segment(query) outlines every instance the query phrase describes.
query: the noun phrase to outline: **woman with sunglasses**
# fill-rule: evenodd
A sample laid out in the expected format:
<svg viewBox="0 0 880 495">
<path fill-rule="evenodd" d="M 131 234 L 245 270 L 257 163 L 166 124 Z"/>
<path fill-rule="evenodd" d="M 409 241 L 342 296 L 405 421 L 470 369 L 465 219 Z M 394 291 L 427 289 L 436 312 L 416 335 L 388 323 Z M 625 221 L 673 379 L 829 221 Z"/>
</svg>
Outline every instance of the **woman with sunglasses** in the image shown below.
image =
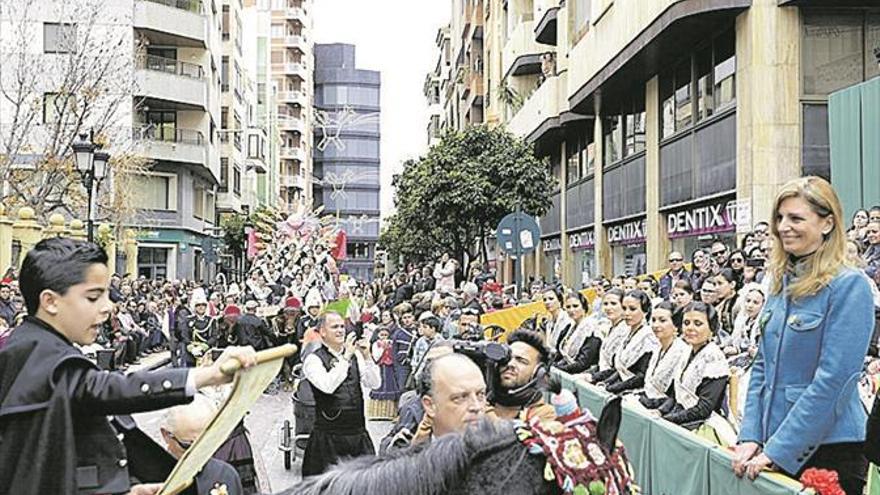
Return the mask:
<svg viewBox="0 0 880 495">
<path fill-rule="evenodd" d="M 555 367 L 568 373 L 575 374 L 583 372 L 598 363 L 601 341 L 595 330 L 594 319 L 587 317 L 588 301 L 582 293 L 573 291 L 568 293 L 564 298 L 564 309 L 573 322 L 573 328 L 563 338 L 560 343 L 560 352 L 554 364 Z"/>
</svg>

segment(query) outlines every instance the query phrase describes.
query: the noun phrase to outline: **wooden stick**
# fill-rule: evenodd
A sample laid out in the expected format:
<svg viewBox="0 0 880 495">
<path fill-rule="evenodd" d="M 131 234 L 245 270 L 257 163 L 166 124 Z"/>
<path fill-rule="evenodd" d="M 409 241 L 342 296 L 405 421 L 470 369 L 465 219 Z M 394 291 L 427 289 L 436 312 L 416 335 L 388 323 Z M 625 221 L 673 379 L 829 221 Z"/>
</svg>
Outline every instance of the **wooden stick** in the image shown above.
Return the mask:
<svg viewBox="0 0 880 495">
<path fill-rule="evenodd" d="M 286 344 L 258 352 L 256 353 L 257 365 L 280 358 L 285 358 L 294 355 L 298 348 L 293 344 Z M 229 359 L 221 365 L 221 371 L 226 375 L 234 375 L 237 371 L 241 369 L 241 362 L 236 359 Z"/>
</svg>

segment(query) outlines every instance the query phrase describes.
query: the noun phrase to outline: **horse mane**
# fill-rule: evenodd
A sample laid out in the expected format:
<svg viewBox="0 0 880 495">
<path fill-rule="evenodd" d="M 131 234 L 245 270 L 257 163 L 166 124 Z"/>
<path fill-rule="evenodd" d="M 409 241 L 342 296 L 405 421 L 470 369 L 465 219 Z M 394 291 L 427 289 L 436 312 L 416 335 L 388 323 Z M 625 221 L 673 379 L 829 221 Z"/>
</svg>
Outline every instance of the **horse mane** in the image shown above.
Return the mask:
<svg viewBox="0 0 880 495">
<path fill-rule="evenodd" d="M 424 445 L 376 457 L 365 456 L 341 462 L 323 474 L 307 478 L 278 495 L 329 495 L 380 494 L 437 495 L 456 491 L 457 486 L 466 478 L 474 462 L 492 453 L 518 443 L 511 422 L 483 420 L 462 433 L 450 434 L 433 440 Z"/>
</svg>

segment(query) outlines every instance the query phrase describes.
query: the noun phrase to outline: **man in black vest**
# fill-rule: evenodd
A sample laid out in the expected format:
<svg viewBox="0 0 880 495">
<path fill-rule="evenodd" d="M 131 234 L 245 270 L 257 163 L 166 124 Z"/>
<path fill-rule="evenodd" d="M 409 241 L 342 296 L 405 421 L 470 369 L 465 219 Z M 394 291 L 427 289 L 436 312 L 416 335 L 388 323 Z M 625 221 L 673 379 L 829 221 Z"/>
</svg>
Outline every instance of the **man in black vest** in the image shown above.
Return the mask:
<svg viewBox="0 0 880 495">
<path fill-rule="evenodd" d="M 344 457 L 353 457 L 376 452 L 365 425 L 363 387 L 370 389 L 378 388 L 382 384 L 378 366 L 370 357 L 368 344 L 364 339 L 355 343 L 356 334 L 351 333 L 346 337 L 344 320 L 338 313 L 329 312 L 319 317 L 318 326 L 324 345 L 304 359 L 303 372 L 313 389 L 316 406 L 316 420 L 303 457 L 302 476 L 308 476 L 323 473 L 328 467 Z"/>
</svg>

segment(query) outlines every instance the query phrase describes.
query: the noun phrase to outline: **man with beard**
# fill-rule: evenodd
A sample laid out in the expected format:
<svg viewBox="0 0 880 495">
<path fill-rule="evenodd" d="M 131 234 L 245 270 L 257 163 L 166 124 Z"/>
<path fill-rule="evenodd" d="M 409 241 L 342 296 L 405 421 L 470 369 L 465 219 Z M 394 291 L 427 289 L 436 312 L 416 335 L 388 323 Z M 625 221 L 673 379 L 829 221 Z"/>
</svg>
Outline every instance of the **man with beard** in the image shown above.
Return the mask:
<svg viewBox="0 0 880 495">
<path fill-rule="evenodd" d="M 493 395 L 490 399 L 492 403 L 494 415 L 502 419 L 519 419 L 526 421 L 537 416 L 547 421 L 555 418 L 553 407 L 543 402 L 544 386 L 550 366 L 550 353 L 540 333 L 528 330 L 517 330 L 507 339 L 512 354 L 509 362 L 500 369 Z"/>
</svg>

